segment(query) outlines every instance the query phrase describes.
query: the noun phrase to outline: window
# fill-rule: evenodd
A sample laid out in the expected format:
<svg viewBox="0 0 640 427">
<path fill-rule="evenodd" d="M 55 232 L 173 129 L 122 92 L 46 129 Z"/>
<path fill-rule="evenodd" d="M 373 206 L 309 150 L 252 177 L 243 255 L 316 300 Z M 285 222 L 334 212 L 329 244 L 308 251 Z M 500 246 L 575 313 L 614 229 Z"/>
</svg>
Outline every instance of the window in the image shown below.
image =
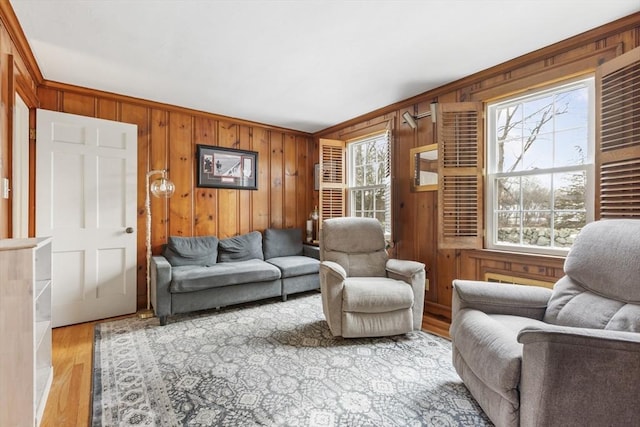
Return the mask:
<svg viewBox="0 0 640 427">
<path fill-rule="evenodd" d="M 594 191 L 593 166 L 594 140 L 594 88 L 593 77 L 583 80 L 488 105 L 487 212 L 487 247 L 536 253 L 565 254 L 582 227 L 593 218 Z"/>
<path fill-rule="evenodd" d="M 349 216 L 369 217 L 376 218 L 382 223 L 385 233 L 385 237 L 390 238 L 391 234 L 391 190 L 389 148 L 389 131 L 347 142 L 347 176 L 348 210 Z"/>
</svg>

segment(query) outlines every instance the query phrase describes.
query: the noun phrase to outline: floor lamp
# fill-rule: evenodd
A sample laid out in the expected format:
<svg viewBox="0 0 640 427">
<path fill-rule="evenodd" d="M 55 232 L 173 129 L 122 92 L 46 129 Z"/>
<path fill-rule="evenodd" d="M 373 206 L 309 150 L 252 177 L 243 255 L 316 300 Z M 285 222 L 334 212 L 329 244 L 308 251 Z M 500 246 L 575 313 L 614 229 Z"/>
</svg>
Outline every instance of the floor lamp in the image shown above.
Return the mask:
<svg viewBox="0 0 640 427">
<path fill-rule="evenodd" d="M 156 197 L 161 198 L 167 198 L 171 197 L 175 190 L 175 185 L 166 176 L 166 169 L 149 171 L 146 175 L 146 188 L 145 201 L 146 223 L 146 282 L 147 304 L 146 310 L 139 313 L 139 318 L 144 318 L 153 317 L 154 314 L 150 306 L 150 264 L 152 252 L 151 243 L 151 212 L 150 193 Z M 150 183 L 150 178 L 155 175 L 161 175 L 161 177 Z"/>
</svg>

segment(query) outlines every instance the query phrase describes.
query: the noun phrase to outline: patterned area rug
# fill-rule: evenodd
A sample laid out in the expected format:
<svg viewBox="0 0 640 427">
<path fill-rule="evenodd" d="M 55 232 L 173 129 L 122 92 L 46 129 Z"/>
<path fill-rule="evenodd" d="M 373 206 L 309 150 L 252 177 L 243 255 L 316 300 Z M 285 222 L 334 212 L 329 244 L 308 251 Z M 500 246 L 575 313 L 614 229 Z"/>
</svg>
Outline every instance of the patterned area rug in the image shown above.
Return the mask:
<svg viewBox="0 0 640 427">
<path fill-rule="evenodd" d="M 133 318 L 97 324 L 95 334 L 92 426 L 100 426 L 469 426 L 491 425 L 452 367 L 450 343 L 442 338 L 422 332 L 415 332 L 402 336 L 372 339 L 344 339 L 332 337 L 323 316 L 320 295 L 313 293 L 290 298 L 287 302 L 273 301 L 252 305 L 170 318 L 170 323 L 160 328 L 158 318 L 144 320 Z"/>
</svg>

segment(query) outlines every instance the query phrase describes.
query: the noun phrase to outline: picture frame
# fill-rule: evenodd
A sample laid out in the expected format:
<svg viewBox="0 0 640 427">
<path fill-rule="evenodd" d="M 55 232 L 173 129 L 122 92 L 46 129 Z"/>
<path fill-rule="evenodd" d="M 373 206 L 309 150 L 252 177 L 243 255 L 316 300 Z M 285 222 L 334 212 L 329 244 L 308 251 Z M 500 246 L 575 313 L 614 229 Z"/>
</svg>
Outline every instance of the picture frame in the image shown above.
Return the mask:
<svg viewBox="0 0 640 427">
<path fill-rule="evenodd" d="M 224 147 L 202 145 L 197 144 L 197 187 L 220 188 L 224 188 L 244 190 L 258 190 L 257 170 L 258 153 L 254 151 L 235 149 Z"/>
</svg>

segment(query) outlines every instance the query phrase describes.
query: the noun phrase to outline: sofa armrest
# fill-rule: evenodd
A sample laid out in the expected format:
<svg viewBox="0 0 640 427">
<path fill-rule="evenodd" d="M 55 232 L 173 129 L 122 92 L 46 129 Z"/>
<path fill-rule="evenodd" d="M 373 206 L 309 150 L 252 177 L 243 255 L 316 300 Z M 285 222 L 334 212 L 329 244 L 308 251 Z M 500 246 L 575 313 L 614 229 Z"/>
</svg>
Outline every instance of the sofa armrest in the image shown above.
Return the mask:
<svg viewBox="0 0 640 427">
<path fill-rule="evenodd" d="M 566 327 L 553 325 L 547 325 L 542 327 L 526 327 L 518 334 L 518 341 L 523 344 L 523 351 L 520 393 L 520 420 L 522 426 L 537 425 L 633 425 L 640 417 L 640 407 L 636 401 L 640 392 L 640 333 Z"/>
<path fill-rule="evenodd" d="M 154 309 L 155 315 L 159 317 L 171 315 L 171 294 L 169 288 L 172 277 L 172 266 L 164 256 L 152 256 L 150 263 L 150 293 L 151 303 Z"/>
<path fill-rule="evenodd" d="M 387 277 L 404 281 L 412 286 L 414 301 L 413 310 L 412 308 L 414 330 L 420 330 L 422 326 L 424 307 L 426 272 L 424 264 L 419 262 L 407 260 L 389 259 L 386 265 Z"/>
<path fill-rule="evenodd" d="M 321 291 L 323 302 L 323 310 L 328 324 L 331 331 L 334 336 L 342 336 L 342 293 L 344 285 L 344 281 L 347 276 L 346 272 L 340 264 L 330 261 L 321 261 L 319 268 L 319 275 Z"/>
<path fill-rule="evenodd" d="M 526 317 L 542 321 L 549 300 L 552 293 L 551 289 L 541 287 L 466 280 L 453 280 L 452 318 L 461 310 L 466 308 L 475 309 L 490 314 L 502 314 Z"/>
<path fill-rule="evenodd" d="M 320 259 L 319 248 L 318 246 L 309 245 L 307 244 L 303 244 L 303 255 L 309 257 L 319 260 Z"/>
</svg>

